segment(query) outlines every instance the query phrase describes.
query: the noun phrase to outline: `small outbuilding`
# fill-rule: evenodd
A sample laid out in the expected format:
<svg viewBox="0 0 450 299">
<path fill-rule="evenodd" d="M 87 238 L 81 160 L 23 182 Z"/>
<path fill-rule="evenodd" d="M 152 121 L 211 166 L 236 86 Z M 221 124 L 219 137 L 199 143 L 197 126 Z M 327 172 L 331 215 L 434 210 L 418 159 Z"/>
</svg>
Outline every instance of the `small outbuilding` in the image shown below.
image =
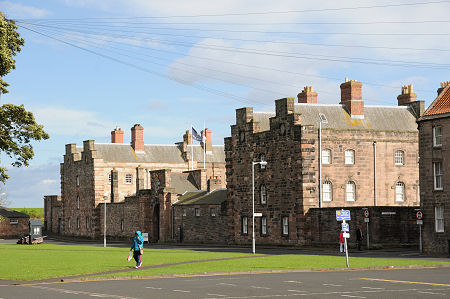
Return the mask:
<svg viewBox="0 0 450 299">
<path fill-rule="evenodd" d="M 29 215 L 16 211 L 4 207 L 0 207 L 0 238 L 5 239 L 16 238 L 20 237 L 29 233 Z"/>
<path fill-rule="evenodd" d="M 42 221 L 39 219 L 31 219 L 30 222 L 30 234 L 31 234 L 33 239 L 37 238 L 42 237 Z"/>
</svg>

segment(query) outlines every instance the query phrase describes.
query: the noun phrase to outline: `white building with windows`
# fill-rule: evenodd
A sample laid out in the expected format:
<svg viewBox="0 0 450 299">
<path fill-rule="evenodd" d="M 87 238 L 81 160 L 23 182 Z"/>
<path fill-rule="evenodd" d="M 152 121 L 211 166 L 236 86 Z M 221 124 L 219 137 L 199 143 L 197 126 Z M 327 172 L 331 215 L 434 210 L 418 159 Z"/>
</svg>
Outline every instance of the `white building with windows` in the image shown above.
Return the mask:
<svg viewBox="0 0 450 299">
<path fill-rule="evenodd" d="M 419 120 L 419 141 L 420 163 L 420 175 L 421 207 L 423 212 L 424 246 L 424 250 L 431 253 L 443 253 L 450 254 L 450 81 L 440 83 L 442 87 L 438 89 L 438 96 Z"/>
</svg>

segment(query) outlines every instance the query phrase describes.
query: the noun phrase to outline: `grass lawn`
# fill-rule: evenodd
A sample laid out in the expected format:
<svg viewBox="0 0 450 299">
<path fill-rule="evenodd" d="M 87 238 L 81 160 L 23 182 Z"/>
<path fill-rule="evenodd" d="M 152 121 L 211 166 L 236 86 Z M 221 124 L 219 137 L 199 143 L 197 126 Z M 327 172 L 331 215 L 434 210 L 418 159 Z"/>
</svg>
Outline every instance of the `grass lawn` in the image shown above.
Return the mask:
<svg viewBox="0 0 450 299">
<path fill-rule="evenodd" d="M 246 259 L 218 261 L 202 262 L 198 263 L 177 265 L 161 268 L 136 270 L 124 273 L 104 275 L 101 277 L 122 276 L 147 275 L 177 274 L 240 271 L 274 270 L 283 269 L 299 269 L 322 268 L 342 268 L 346 267 L 345 256 L 326 256 L 304 255 L 277 255 L 275 256 L 263 256 Z M 387 266 L 420 265 L 450 264 L 450 262 L 440 262 L 411 259 L 391 259 L 350 257 L 349 260 L 350 267 L 364 267 Z M 150 264 L 153 257 L 150 254 L 143 258 L 144 265 Z"/>
<path fill-rule="evenodd" d="M 39 219 L 43 220 L 44 218 L 44 208 L 12 208 L 12 210 L 13 210 L 24 213 L 30 216 L 31 219 Z"/>
<path fill-rule="evenodd" d="M 126 261 L 129 249 L 123 248 L 84 246 L 56 245 L 45 244 L 33 245 L 7 244 L 0 244 L 0 279 L 13 280 L 30 280 L 100 272 L 119 269 L 131 268 L 135 263 Z M 244 256 L 249 254 L 233 253 L 201 252 L 197 251 L 179 250 L 158 250 L 145 248 L 144 258 L 146 265 L 152 265 L 165 264 L 188 261 L 225 258 L 239 256 Z"/>
</svg>

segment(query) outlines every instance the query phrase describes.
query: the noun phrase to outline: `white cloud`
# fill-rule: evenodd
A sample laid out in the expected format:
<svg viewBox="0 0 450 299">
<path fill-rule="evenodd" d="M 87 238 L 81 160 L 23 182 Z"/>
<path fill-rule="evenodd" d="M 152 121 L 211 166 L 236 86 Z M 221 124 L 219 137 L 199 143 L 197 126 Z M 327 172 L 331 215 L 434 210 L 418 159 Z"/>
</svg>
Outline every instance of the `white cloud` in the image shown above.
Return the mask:
<svg viewBox="0 0 450 299">
<path fill-rule="evenodd" d="M 38 122 L 44 125 L 44 129 L 51 135 L 83 135 L 95 137 L 103 137 L 108 134 L 111 129 L 115 127 L 115 124 L 109 121 L 103 120 L 101 116 L 96 112 L 70 109 L 65 108 L 44 107 L 38 108 L 32 110 Z"/>
<path fill-rule="evenodd" d="M 50 11 L 43 9 L 25 5 L 22 4 L 14 3 L 7 1 L 0 1 L 0 6 L 5 13 L 7 18 L 11 18 L 15 19 L 20 18 L 41 18 L 50 15 Z"/>
</svg>

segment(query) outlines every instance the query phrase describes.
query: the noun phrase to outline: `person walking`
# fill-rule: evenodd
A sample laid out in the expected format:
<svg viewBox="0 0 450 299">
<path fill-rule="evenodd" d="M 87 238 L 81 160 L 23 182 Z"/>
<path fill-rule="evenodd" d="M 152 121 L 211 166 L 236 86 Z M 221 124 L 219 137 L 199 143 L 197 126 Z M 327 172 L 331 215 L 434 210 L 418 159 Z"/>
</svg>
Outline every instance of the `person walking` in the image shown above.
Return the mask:
<svg viewBox="0 0 450 299">
<path fill-rule="evenodd" d="M 344 233 L 344 231 L 341 231 L 339 237 L 340 253 L 345 253 L 345 240 L 343 235 Z"/>
<path fill-rule="evenodd" d="M 361 251 L 361 249 L 363 238 L 363 233 L 361 227 L 362 226 L 358 226 L 356 233 L 357 245 L 359 251 Z"/>
<path fill-rule="evenodd" d="M 133 254 L 133 256 L 136 262 L 136 266 L 135 267 L 136 269 L 142 266 L 142 262 L 141 257 L 143 253 L 143 247 L 144 239 L 142 236 L 141 231 L 137 230 L 139 231 L 136 231 L 130 250 L 130 251 L 134 251 Z"/>
</svg>

